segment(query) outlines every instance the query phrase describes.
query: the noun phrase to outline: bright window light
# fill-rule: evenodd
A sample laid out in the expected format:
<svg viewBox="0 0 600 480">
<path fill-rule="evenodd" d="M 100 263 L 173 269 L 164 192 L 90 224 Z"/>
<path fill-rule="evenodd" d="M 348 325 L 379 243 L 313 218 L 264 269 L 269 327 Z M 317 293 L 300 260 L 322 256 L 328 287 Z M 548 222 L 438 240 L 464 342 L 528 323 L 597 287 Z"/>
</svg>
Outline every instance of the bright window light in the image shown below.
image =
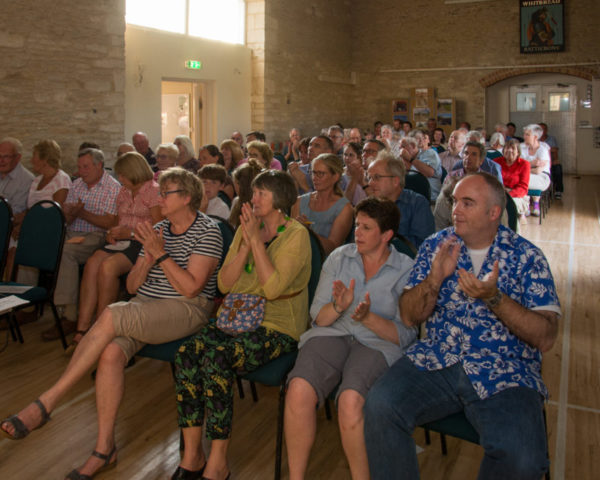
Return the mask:
<svg viewBox="0 0 600 480">
<path fill-rule="evenodd" d="M 202 37 L 232 43 L 244 44 L 244 26 L 245 6 L 243 0 L 189 0 L 189 15 L 188 30 L 190 35 Z"/>
<path fill-rule="evenodd" d="M 126 23 L 178 33 L 186 34 L 231 43 L 244 44 L 245 30 L 245 0 L 126 0 Z"/>
<path fill-rule="evenodd" d="M 185 33 L 186 4 L 186 0 L 171 0 L 167 1 L 161 0 L 126 0 L 126 22 L 132 24 L 149 27 L 176 33 Z"/>
</svg>

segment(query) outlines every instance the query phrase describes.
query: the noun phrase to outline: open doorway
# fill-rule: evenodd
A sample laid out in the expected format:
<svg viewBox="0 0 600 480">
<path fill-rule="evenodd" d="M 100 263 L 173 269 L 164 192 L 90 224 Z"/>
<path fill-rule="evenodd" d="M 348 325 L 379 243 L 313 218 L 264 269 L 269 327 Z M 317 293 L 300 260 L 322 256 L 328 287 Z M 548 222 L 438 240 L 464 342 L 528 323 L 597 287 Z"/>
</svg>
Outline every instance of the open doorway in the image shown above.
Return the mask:
<svg viewBox="0 0 600 480">
<path fill-rule="evenodd" d="M 510 77 L 486 88 L 486 130 L 493 132 L 496 124 L 511 121 L 516 124 L 518 135 L 522 137 L 522 127 L 528 124 L 544 122 L 548 125 L 548 133 L 557 139 L 559 149 L 558 156 L 565 173 L 578 174 L 598 174 L 597 152 L 594 148 L 592 133 L 592 111 L 586 99 L 587 92 L 591 90 L 591 81 L 577 76 L 557 73 L 534 73 Z"/>
<path fill-rule="evenodd" d="M 196 82 L 168 80 L 162 80 L 161 85 L 161 135 L 163 144 L 172 142 L 177 135 L 188 135 L 193 142 L 195 153 L 203 145 L 209 141 L 211 126 L 211 117 L 208 113 L 207 105 L 211 106 L 207 98 L 210 94 L 210 89 L 204 82 Z"/>
</svg>

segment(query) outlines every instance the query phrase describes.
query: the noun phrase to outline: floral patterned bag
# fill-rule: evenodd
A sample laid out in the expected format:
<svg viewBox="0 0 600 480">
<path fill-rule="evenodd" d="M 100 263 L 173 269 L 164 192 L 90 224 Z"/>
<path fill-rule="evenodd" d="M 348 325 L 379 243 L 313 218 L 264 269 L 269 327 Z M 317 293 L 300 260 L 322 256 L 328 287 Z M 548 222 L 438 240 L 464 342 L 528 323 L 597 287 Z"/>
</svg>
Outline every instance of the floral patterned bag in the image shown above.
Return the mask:
<svg viewBox="0 0 600 480">
<path fill-rule="evenodd" d="M 216 325 L 222 331 L 230 335 L 235 336 L 240 333 L 252 331 L 259 327 L 263 320 L 264 316 L 266 299 L 261 296 L 253 294 L 235 293 L 228 293 L 224 299 L 218 314 Z"/>
</svg>

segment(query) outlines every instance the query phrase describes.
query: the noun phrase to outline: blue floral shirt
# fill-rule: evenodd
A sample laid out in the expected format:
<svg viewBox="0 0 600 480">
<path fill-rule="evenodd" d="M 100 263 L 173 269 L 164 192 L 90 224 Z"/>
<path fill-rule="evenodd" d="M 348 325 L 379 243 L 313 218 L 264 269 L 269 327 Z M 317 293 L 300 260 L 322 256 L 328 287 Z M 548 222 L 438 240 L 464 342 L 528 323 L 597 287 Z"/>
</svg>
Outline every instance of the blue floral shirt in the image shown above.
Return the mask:
<svg viewBox="0 0 600 480">
<path fill-rule="evenodd" d="M 441 243 L 450 236 L 455 235 L 461 247 L 456 270 L 441 285 L 435 309 L 426 324 L 427 337 L 410 347 L 406 354 L 417 368 L 424 370 L 438 370 L 460 362 L 480 398 L 484 399 L 507 388 L 521 386 L 532 388 L 547 397 L 547 391 L 541 376 L 541 352 L 515 336 L 481 300 L 467 296 L 458 285 L 458 270 L 462 268 L 474 274 L 470 256 L 464 243 L 450 227 L 429 238 L 422 244 L 406 288 L 411 288 L 424 280 L 430 271 L 432 261 Z M 498 288 L 513 300 L 528 309 L 553 311 L 560 314 L 560 307 L 552 275 L 547 260 L 539 248 L 500 224 L 498 232 L 489 250 L 477 278 L 482 279 L 492 271 L 495 260 L 499 260 Z"/>
</svg>

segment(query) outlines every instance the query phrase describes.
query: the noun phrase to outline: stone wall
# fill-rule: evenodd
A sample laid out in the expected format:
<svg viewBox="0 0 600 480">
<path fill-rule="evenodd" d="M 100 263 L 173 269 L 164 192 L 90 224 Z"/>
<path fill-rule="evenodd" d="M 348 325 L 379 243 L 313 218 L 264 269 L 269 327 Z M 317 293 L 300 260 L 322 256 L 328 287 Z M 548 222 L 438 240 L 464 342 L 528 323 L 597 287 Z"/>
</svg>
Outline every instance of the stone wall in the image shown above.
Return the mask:
<svg viewBox="0 0 600 480">
<path fill-rule="evenodd" d="M 24 164 L 29 167 L 32 147 L 39 139 L 54 138 L 63 149 L 63 167 L 71 173 L 75 168 L 77 147 L 82 141 L 93 141 L 100 144 L 105 152 L 113 152 L 122 140 L 124 127 L 124 39 L 125 21 L 124 0 L 82 0 L 75 2 L 64 0 L 38 0 L 34 2 L 3 2 L 3 13 L 0 19 L 0 116 L 2 120 L 1 137 L 14 136 L 24 143 Z"/>
<path fill-rule="evenodd" d="M 352 51 L 350 41 L 351 16 L 350 7 L 354 2 L 343 0 L 301 2 L 294 0 L 265 0 L 264 128 L 269 142 L 286 140 L 290 127 L 299 127 L 304 136 L 318 134 L 321 128 L 339 122 L 345 125 L 351 121 L 351 99 L 352 86 L 351 67 Z"/>
<path fill-rule="evenodd" d="M 370 129 L 376 119 L 391 122 L 391 99 L 408 98 L 412 87 L 435 87 L 438 97 L 456 97 L 457 121 L 468 120 L 474 128 L 485 124 L 485 79 L 499 71 L 528 72 L 528 67 L 544 65 L 577 66 L 599 73 L 600 45 L 595 34 L 600 16 L 600 3 L 596 0 L 565 1 L 565 20 L 566 52 L 546 54 L 519 54 L 519 5 L 518 1 L 496 0 L 447 4 L 442 0 L 372 0 L 336 1 L 314 0 L 308 3 L 285 0 L 266 0 L 265 41 L 266 47 L 264 124 L 270 139 L 283 141 L 290 126 L 298 125 L 310 134 L 338 120 L 345 125 Z M 323 79 L 341 82 L 336 84 Z"/>
</svg>

